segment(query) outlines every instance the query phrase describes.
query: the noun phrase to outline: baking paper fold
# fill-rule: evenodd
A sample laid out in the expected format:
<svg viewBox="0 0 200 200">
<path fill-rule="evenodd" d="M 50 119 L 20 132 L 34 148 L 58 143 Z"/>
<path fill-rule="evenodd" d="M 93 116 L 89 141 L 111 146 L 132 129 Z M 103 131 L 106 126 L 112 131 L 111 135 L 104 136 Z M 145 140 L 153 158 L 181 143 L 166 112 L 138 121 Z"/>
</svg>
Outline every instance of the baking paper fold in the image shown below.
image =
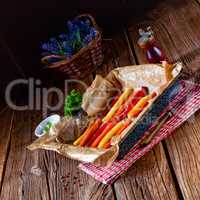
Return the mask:
<svg viewBox="0 0 200 200">
<path fill-rule="evenodd" d="M 87 113 L 88 117 L 81 118 L 85 127 L 80 125 L 80 120 L 73 118 L 64 118 L 54 127 L 50 131 L 50 133 L 43 136 L 34 141 L 32 144 L 27 147 L 30 150 L 42 149 L 55 151 L 68 158 L 88 163 L 92 163 L 103 166 L 109 166 L 117 158 L 119 151 L 119 141 L 127 134 L 135 134 L 130 130 L 154 102 L 156 97 L 140 114 L 123 132 L 120 137 L 113 137 L 111 144 L 112 144 L 112 148 L 106 149 L 93 148 L 85 147 L 73 146 L 72 143 L 84 130 L 89 125 L 87 124 L 103 111 L 104 111 L 107 106 L 110 99 L 112 99 L 113 95 L 123 90 L 128 87 L 133 87 L 135 91 L 143 86 L 147 86 L 150 93 L 156 91 L 158 95 L 162 95 L 162 93 L 175 78 L 180 74 L 182 67 L 182 63 L 177 63 L 172 70 L 173 79 L 170 81 L 166 81 L 166 71 L 160 64 L 149 64 L 123 67 L 114 69 L 104 78 L 99 75 L 97 75 L 91 86 L 86 91 L 83 96 L 82 108 Z"/>
</svg>

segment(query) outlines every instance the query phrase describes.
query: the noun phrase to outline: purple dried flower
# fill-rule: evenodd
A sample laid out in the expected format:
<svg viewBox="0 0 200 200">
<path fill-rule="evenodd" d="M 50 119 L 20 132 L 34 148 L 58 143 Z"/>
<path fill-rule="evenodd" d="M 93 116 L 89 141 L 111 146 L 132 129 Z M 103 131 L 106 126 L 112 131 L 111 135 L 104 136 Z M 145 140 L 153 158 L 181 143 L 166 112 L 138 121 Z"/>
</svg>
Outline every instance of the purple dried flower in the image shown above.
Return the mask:
<svg viewBox="0 0 200 200">
<path fill-rule="evenodd" d="M 49 39 L 51 40 L 47 43 L 42 44 L 42 48 L 45 52 L 53 54 L 59 54 L 64 55 L 69 58 L 81 48 L 91 42 L 91 40 L 95 38 L 97 32 L 94 27 L 91 26 L 91 23 L 89 19 L 87 20 L 80 19 L 76 19 L 72 21 L 67 21 L 68 33 L 63 33 L 58 36 L 58 39 L 53 37 Z"/>
</svg>

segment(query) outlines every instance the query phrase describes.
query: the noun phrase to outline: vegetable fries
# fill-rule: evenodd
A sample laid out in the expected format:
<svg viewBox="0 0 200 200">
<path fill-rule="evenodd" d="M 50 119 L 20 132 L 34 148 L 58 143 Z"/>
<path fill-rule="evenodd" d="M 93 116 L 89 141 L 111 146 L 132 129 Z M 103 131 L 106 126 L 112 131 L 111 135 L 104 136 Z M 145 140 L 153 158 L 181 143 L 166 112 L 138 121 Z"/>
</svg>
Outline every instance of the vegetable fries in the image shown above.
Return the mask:
<svg viewBox="0 0 200 200">
<path fill-rule="evenodd" d="M 75 145 L 91 147 L 96 148 L 109 148 L 111 145 L 111 141 L 114 136 L 120 136 L 123 131 L 131 124 L 133 118 L 137 118 L 139 115 L 149 103 L 149 101 L 153 99 L 158 93 L 154 92 L 148 95 L 148 87 L 143 87 L 135 92 L 132 88 L 128 88 L 123 92 L 112 106 L 110 110 L 103 119 L 98 118 L 91 124 L 89 126 L 85 131 L 73 144 Z"/>
<path fill-rule="evenodd" d="M 99 143 L 98 148 L 103 148 L 106 143 L 115 135 L 117 131 L 119 131 L 122 126 L 123 126 L 123 122 L 121 122 L 123 121 L 119 122 L 107 133 Z"/>
<path fill-rule="evenodd" d="M 125 102 L 127 98 L 133 91 L 133 89 L 131 88 L 127 88 L 122 94 L 114 105 L 108 113 L 103 119 L 102 121 L 105 122 L 111 119 L 119 107 Z"/>
<path fill-rule="evenodd" d="M 127 119 L 123 121 L 123 125 L 113 136 L 117 136 L 121 135 L 122 132 L 130 125 L 131 121 L 130 119 Z M 109 148 L 111 145 L 111 141 L 112 137 L 111 137 L 109 141 L 104 145 L 104 148 Z"/>
</svg>

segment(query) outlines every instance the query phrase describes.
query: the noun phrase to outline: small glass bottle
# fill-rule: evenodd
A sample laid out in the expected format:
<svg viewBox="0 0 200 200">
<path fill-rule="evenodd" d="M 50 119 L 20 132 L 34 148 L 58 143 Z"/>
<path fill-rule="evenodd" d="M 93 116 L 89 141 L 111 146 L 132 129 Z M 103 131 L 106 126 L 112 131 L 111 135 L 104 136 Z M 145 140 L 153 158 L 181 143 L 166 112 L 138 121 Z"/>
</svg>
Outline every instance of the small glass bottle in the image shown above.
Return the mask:
<svg viewBox="0 0 200 200">
<path fill-rule="evenodd" d="M 139 29 L 139 31 L 140 37 L 138 41 L 138 45 L 146 52 L 146 58 L 149 63 L 159 63 L 164 60 L 166 60 L 166 58 L 162 50 L 156 45 L 156 41 L 154 36 L 154 32 L 152 30 L 150 26 L 149 28 L 148 26 L 147 31 L 142 30 L 144 29 Z"/>
</svg>

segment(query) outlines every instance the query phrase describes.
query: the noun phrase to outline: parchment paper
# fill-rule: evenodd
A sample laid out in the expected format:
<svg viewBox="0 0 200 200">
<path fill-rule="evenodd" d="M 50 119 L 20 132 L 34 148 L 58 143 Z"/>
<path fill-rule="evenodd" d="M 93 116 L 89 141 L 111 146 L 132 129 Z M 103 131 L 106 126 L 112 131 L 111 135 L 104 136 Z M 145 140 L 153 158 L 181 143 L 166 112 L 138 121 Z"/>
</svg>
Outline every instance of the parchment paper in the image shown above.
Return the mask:
<svg viewBox="0 0 200 200">
<path fill-rule="evenodd" d="M 118 68 L 112 71 L 104 78 L 99 75 L 97 75 L 91 86 L 88 88 L 83 96 L 82 108 L 89 115 L 81 120 L 84 120 L 85 127 L 81 126 L 76 119 L 70 118 L 65 118 L 54 127 L 51 129 L 50 133 L 43 136 L 35 141 L 30 145 L 28 147 L 29 150 L 43 149 L 56 151 L 60 154 L 69 158 L 83 162 L 93 163 L 104 166 L 106 165 L 108 166 L 116 159 L 118 155 L 119 149 L 118 143 L 121 138 L 127 134 L 134 134 L 134 132 L 130 133 L 129 130 L 136 122 L 146 111 L 152 105 L 154 101 L 150 102 L 147 108 L 132 122 L 130 126 L 125 129 L 121 137 L 114 137 L 112 140 L 112 147 L 108 149 L 102 149 L 85 147 L 73 146 L 72 143 L 84 130 L 93 119 L 94 121 L 94 117 L 100 113 L 106 108 L 109 99 L 113 97 L 115 93 L 122 91 L 127 87 L 133 87 L 135 91 L 143 86 L 147 86 L 151 92 L 156 90 L 159 96 L 166 88 L 181 71 L 182 67 L 182 63 L 177 63 L 172 70 L 173 78 L 171 81 L 166 81 L 165 74 L 166 76 L 166 71 L 161 65 L 151 64 L 124 67 Z"/>
</svg>

